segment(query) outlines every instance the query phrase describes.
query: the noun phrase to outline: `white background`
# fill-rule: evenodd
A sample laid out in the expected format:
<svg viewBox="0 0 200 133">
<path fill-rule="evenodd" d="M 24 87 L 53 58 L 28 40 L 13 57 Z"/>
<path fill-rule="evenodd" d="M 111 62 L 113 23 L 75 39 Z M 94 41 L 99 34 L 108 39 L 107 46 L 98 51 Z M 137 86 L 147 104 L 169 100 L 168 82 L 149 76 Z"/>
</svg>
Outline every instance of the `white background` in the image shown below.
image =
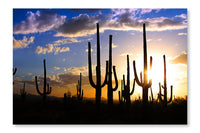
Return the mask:
<svg viewBox="0 0 200 133">
<path fill-rule="evenodd" d="M 63 132 L 96 133 L 107 133 L 105 132 L 120 133 L 131 132 L 144 133 L 142 132 L 149 133 L 159 132 L 166 133 L 172 132 L 174 133 L 178 132 L 182 133 L 189 132 L 199 132 L 200 122 L 200 85 L 199 87 L 200 79 L 200 62 L 199 56 L 200 52 L 200 41 L 197 39 L 200 39 L 199 26 L 200 22 L 200 6 L 197 0 L 142 0 L 138 1 L 134 0 L 81 0 L 47 0 L 14 0 L 16 1 L 8 0 L 4 1 L 2 0 L 0 6 L 1 6 L 0 11 L 0 75 L 1 73 L 0 80 L 0 132 L 9 132 L 22 133 L 27 132 L 31 133 L 42 132 L 54 133 Z M 185 126 L 181 125 L 56 125 L 58 126 L 51 125 L 47 125 L 17 126 L 12 124 L 12 68 L 13 68 L 12 61 L 13 57 L 12 53 L 13 33 L 12 35 L 13 27 L 13 22 L 12 9 L 14 8 L 187 8 L 188 10 L 188 125 Z"/>
</svg>

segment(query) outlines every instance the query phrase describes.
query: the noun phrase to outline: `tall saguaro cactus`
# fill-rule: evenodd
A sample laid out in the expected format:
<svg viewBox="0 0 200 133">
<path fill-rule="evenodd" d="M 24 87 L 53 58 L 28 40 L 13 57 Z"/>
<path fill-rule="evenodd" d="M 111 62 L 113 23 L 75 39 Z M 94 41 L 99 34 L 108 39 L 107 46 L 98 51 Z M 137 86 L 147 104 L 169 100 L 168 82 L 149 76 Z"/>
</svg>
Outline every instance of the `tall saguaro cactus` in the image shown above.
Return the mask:
<svg viewBox="0 0 200 133">
<path fill-rule="evenodd" d="M 143 65 L 144 63 L 143 72 L 143 79 L 142 76 L 142 71 L 140 74 L 140 82 L 137 75 L 137 74 L 135 62 L 135 61 L 134 59 L 133 64 L 135 79 L 137 84 L 142 87 L 143 91 L 143 102 L 144 104 L 148 103 L 148 88 L 150 88 L 152 84 L 152 80 L 150 79 L 148 82 L 148 78 L 147 71 L 148 73 L 147 60 L 147 49 L 146 34 L 145 24 L 143 24 L 143 60 L 144 58 L 143 62 L 144 61 Z M 152 57 L 150 57 L 150 71 L 152 67 Z"/>
<path fill-rule="evenodd" d="M 20 89 L 20 93 L 22 98 L 22 101 L 24 101 L 26 96 L 25 85 L 25 81 L 22 89 Z"/>
<path fill-rule="evenodd" d="M 35 76 L 36 89 L 39 95 L 40 94 L 42 97 L 43 95 L 43 102 L 45 103 L 46 98 L 47 97 L 45 96 L 50 94 L 52 89 L 49 85 L 49 84 L 46 83 L 46 62 L 44 58 L 43 62 L 44 66 L 44 79 L 43 92 L 40 92 L 38 85 L 37 78 L 37 76 Z"/>
<path fill-rule="evenodd" d="M 100 56 L 100 45 L 99 30 L 99 25 L 97 22 L 97 59 L 96 74 L 96 85 L 94 82 L 92 76 L 92 70 L 91 55 L 91 46 L 89 41 L 88 44 L 88 65 L 89 77 L 89 81 L 92 87 L 96 89 L 96 104 L 99 105 L 100 105 L 101 101 L 101 88 L 104 87 L 107 81 L 107 72 L 105 78 L 105 79 L 102 85 L 101 82 L 101 71 Z M 106 67 L 107 69 L 107 66 Z"/>
<path fill-rule="evenodd" d="M 129 104 L 131 100 L 130 97 L 133 93 L 135 88 L 135 78 L 133 84 L 132 90 L 130 93 L 130 74 L 129 59 L 129 55 L 127 55 L 127 82 L 125 85 L 125 75 L 123 75 L 123 89 L 125 90 L 122 90 L 122 95 L 124 98 L 125 102 Z"/>
<path fill-rule="evenodd" d="M 115 81 L 115 86 L 113 89 L 112 84 L 112 35 L 110 35 L 109 38 L 109 59 L 107 67 L 108 66 L 107 70 L 108 69 L 107 75 L 107 79 L 108 91 L 107 90 L 108 94 L 108 104 L 113 104 L 113 91 L 116 91 L 118 87 L 118 82 L 116 72 L 115 66 L 113 66 L 113 69 Z"/>
<path fill-rule="evenodd" d="M 164 103 L 165 106 L 168 106 L 166 105 L 172 101 L 173 93 L 172 95 L 173 91 L 173 86 L 172 85 L 170 86 L 171 90 L 171 93 L 170 98 L 171 99 L 167 100 L 167 89 L 166 74 L 166 64 L 165 55 L 163 55 L 164 65 L 164 85 L 161 86 L 161 83 L 159 81 L 159 95 L 158 96 L 160 97 L 158 97 L 160 101 Z M 161 87 L 164 89 L 164 94 L 161 94 Z"/>
<path fill-rule="evenodd" d="M 78 80 L 78 83 L 76 87 L 77 87 L 77 97 L 80 102 L 83 98 L 83 91 L 81 85 L 82 74 L 80 72 L 80 80 Z"/>
</svg>

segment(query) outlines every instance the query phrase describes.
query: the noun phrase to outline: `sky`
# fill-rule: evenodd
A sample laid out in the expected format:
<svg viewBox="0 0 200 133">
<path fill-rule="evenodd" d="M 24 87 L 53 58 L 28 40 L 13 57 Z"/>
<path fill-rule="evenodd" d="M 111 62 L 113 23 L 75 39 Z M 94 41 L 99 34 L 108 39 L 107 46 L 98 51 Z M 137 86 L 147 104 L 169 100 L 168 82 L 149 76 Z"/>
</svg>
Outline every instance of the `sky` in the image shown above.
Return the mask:
<svg viewBox="0 0 200 133">
<path fill-rule="evenodd" d="M 91 42 L 92 54 L 92 64 L 94 69 L 96 65 L 96 23 L 99 23 L 100 29 L 100 34 L 102 77 L 104 80 L 105 70 L 105 64 L 108 59 L 108 53 L 109 35 L 113 35 L 112 46 L 113 65 L 115 65 L 119 84 L 118 90 L 114 92 L 114 99 L 118 99 L 118 91 L 121 90 L 121 80 L 124 73 L 126 76 L 126 56 L 128 53 L 130 60 L 131 84 L 134 78 L 132 61 L 135 60 L 138 73 L 143 69 L 143 49 L 142 24 L 146 22 L 148 57 L 148 62 L 151 55 L 153 59 L 152 73 L 148 75 L 153 79 L 152 88 L 155 97 L 159 90 L 158 85 L 160 81 L 163 85 L 163 55 L 166 55 L 167 65 L 167 82 L 168 90 L 173 84 L 173 95 L 183 97 L 187 94 L 187 9 L 147 9 L 131 8 L 100 9 L 96 8 L 94 9 L 13 9 L 13 68 L 17 67 L 17 73 L 13 77 L 14 82 L 13 89 L 13 94 L 19 94 L 24 82 L 26 83 L 26 91 L 30 94 L 38 95 L 35 86 L 34 78 L 37 76 L 40 83 L 38 88 L 42 89 L 43 77 L 43 59 L 46 59 L 47 76 L 47 80 L 52 87 L 52 92 L 49 96 L 54 96 L 63 97 L 64 93 L 70 91 L 72 95 L 76 95 L 76 85 L 79 78 L 79 74 L 82 73 L 82 88 L 84 91 L 84 97 L 95 98 L 95 89 L 91 87 L 88 81 L 88 51 L 88 42 Z M 134 94 L 130 98 L 135 99 L 141 96 L 142 90 L 141 86 L 136 85 Z M 102 98 L 106 99 L 107 95 L 107 87 L 102 88 Z M 93 68 L 93 75 L 95 78 L 95 72 Z"/>
</svg>

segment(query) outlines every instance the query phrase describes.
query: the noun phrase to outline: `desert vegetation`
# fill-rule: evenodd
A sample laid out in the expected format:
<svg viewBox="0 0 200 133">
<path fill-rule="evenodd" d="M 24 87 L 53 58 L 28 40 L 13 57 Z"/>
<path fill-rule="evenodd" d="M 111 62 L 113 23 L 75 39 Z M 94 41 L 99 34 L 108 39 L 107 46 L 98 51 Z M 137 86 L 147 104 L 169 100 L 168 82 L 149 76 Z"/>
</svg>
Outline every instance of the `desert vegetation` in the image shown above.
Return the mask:
<svg viewBox="0 0 200 133">
<path fill-rule="evenodd" d="M 44 68 L 44 78 L 43 89 L 40 89 L 38 85 L 37 76 L 35 76 L 35 82 L 36 90 L 39 95 L 35 96 L 27 94 L 25 90 L 25 81 L 21 93 L 21 99 L 18 95 L 14 95 L 13 102 L 13 123 L 16 124 L 187 124 L 187 99 L 175 98 L 173 100 L 173 86 L 170 86 L 171 90 L 170 98 L 167 97 L 167 87 L 166 70 L 167 70 L 166 66 L 165 55 L 163 55 L 164 65 L 164 85 L 158 84 L 159 90 L 157 101 L 154 95 L 153 97 L 152 88 L 152 79 L 148 79 L 148 70 L 151 71 L 153 59 L 150 55 L 150 63 L 149 65 L 150 69 L 148 69 L 147 48 L 146 30 L 145 23 L 143 25 L 143 72 L 140 72 L 140 76 L 138 77 L 135 60 L 130 61 L 133 65 L 134 79 L 130 78 L 130 71 L 129 56 L 127 54 L 127 75 L 126 73 L 127 79 L 124 74 L 121 81 L 121 90 L 118 86 L 117 67 L 112 65 L 112 43 L 112 35 L 109 35 L 109 59 L 106 63 L 106 68 L 105 77 L 102 76 L 101 71 L 100 46 L 99 25 L 97 22 L 97 51 L 96 75 L 93 75 L 91 53 L 91 43 L 88 41 L 88 77 L 90 86 L 95 89 L 95 99 L 91 100 L 83 97 L 85 96 L 82 86 L 82 75 L 80 72 L 80 78 L 77 82 L 76 89 L 77 93 L 73 97 L 70 92 L 63 94 L 63 98 L 59 98 L 48 96 L 53 90 L 49 83 L 47 83 L 46 72 L 46 59 L 43 60 Z M 132 100 L 129 96 L 134 95 L 135 86 L 136 84 L 142 88 L 142 98 Z M 107 85 L 107 98 L 104 102 L 101 97 L 102 88 Z M 113 100 L 113 92 L 118 92 L 119 100 Z M 105 78 L 103 82 L 101 81 L 102 77 Z M 13 73 L 13 76 L 16 72 L 16 68 Z M 93 78 L 93 77 L 96 77 L 96 83 Z M 131 79 L 134 84 L 130 84 Z M 114 74 L 114 83 L 112 78 Z M 149 91 L 151 96 L 149 98 Z"/>
</svg>

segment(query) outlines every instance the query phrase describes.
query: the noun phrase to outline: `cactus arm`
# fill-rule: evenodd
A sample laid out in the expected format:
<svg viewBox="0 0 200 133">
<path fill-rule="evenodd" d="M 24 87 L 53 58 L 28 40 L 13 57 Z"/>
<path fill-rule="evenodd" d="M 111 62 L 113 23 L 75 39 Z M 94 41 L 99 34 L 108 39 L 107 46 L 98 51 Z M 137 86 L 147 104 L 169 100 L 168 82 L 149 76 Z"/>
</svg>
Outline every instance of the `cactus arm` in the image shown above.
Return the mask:
<svg viewBox="0 0 200 133">
<path fill-rule="evenodd" d="M 13 75 L 15 75 L 17 71 L 17 68 L 13 68 Z"/>
<path fill-rule="evenodd" d="M 126 87 L 125 82 L 125 75 L 123 73 L 123 86 L 125 91 L 125 85 Z"/>
<path fill-rule="evenodd" d="M 171 84 L 171 93 L 170 100 L 166 103 L 170 103 L 172 101 L 173 91 L 173 86 Z"/>
<path fill-rule="evenodd" d="M 92 76 L 92 69 L 91 56 L 91 46 L 89 41 L 88 43 L 88 62 L 89 76 L 89 81 L 90 83 L 93 88 L 96 88 L 96 86 L 93 81 Z"/>
<path fill-rule="evenodd" d="M 121 102 L 121 98 L 120 91 L 118 91 L 119 102 Z"/>
<path fill-rule="evenodd" d="M 152 102 L 154 100 L 153 95 L 152 87 L 150 87 L 151 94 Z"/>
<path fill-rule="evenodd" d="M 140 73 L 140 82 L 143 83 L 142 76 L 142 70 Z"/>
<path fill-rule="evenodd" d="M 132 95 L 135 89 L 135 80 L 134 78 L 133 87 L 131 93 L 128 94 Z"/>
<path fill-rule="evenodd" d="M 116 91 L 118 87 L 118 83 L 116 71 L 115 66 L 113 66 L 113 69 L 115 81 L 115 88 L 114 86 L 113 91 Z"/>
<path fill-rule="evenodd" d="M 142 82 L 139 81 L 136 69 L 135 62 L 134 60 L 133 62 L 133 66 L 135 79 L 136 83 L 140 86 L 143 86 Z"/>
<path fill-rule="evenodd" d="M 41 93 L 38 87 L 37 78 L 37 76 L 35 76 L 36 89 L 38 93 L 38 94 L 43 95 L 43 93 Z"/>
<path fill-rule="evenodd" d="M 161 102 L 165 102 L 164 101 L 162 98 L 163 95 L 161 93 L 161 83 L 159 81 L 159 93 L 158 97 Z"/>
<path fill-rule="evenodd" d="M 167 88 L 163 85 L 160 86 L 164 89 L 165 89 Z"/>
<path fill-rule="evenodd" d="M 50 94 L 52 90 L 52 86 L 51 88 L 48 82 L 47 86 L 47 90 L 46 94 Z"/>
<path fill-rule="evenodd" d="M 108 76 L 108 61 L 106 61 L 106 69 L 105 78 L 103 84 L 100 86 L 103 87 L 108 83 L 107 74 Z"/>
<path fill-rule="evenodd" d="M 152 84 L 152 79 L 150 79 L 148 84 L 145 85 L 147 86 L 145 87 L 150 88 Z"/>
</svg>

